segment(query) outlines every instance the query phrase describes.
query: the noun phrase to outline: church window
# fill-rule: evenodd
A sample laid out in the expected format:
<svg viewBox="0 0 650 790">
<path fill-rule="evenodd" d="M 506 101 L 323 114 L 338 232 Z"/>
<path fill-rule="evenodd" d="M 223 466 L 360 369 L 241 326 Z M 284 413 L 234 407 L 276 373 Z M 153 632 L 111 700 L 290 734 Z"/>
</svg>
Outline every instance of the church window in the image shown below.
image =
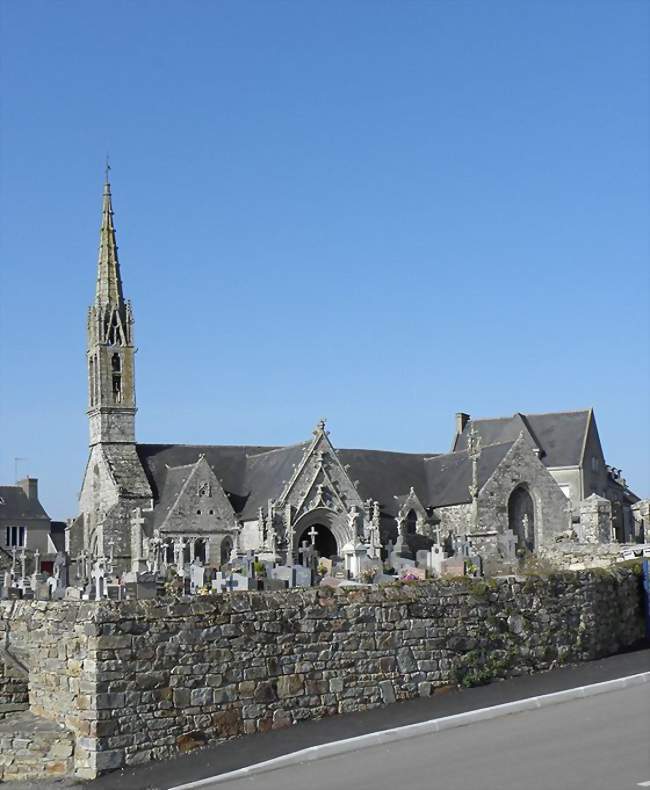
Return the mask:
<svg viewBox="0 0 650 790">
<path fill-rule="evenodd" d="M 209 515 L 214 515 L 214 510 L 212 509 L 209 510 Z"/>
<path fill-rule="evenodd" d="M 591 462 L 591 467 L 593 472 L 597 471 L 599 466 L 597 457 L 593 456 L 592 455 Z"/>
<path fill-rule="evenodd" d="M 25 527 L 10 526 L 6 528 L 6 546 L 17 547 L 21 547 L 25 546 Z"/>
<path fill-rule="evenodd" d="M 116 353 L 112 355 L 111 365 L 113 372 L 121 372 L 121 359 L 119 354 Z"/>
<path fill-rule="evenodd" d="M 211 492 L 211 487 L 209 482 L 204 481 L 199 484 L 198 489 L 198 495 L 201 497 L 205 497 L 210 496 Z"/>
<path fill-rule="evenodd" d="M 201 515 L 202 512 L 201 509 L 197 509 L 196 513 L 197 515 Z"/>
</svg>

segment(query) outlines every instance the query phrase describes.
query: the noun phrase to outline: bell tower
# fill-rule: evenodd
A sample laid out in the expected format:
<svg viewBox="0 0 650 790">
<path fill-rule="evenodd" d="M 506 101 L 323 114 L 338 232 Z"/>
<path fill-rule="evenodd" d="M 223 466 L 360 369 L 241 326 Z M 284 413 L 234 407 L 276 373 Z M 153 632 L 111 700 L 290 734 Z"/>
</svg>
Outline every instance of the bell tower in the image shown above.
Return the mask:
<svg viewBox="0 0 650 790">
<path fill-rule="evenodd" d="M 104 186 L 95 300 L 89 309 L 87 333 L 88 409 L 90 427 L 90 447 L 102 443 L 135 443 L 135 418 L 136 410 L 134 368 L 133 315 L 130 302 L 124 301 L 113 217 L 111 188 L 108 178 L 108 165 Z"/>
</svg>

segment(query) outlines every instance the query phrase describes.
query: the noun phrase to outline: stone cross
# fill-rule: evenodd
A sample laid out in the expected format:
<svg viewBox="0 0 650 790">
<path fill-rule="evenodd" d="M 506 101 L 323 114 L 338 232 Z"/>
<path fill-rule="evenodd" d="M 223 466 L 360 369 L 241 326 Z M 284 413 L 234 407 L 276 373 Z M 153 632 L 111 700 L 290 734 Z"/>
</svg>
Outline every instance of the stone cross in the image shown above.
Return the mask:
<svg viewBox="0 0 650 790">
<path fill-rule="evenodd" d="M 315 545 L 315 541 L 318 534 L 318 533 L 313 524 L 308 533 L 308 534 L 311 540 L 311 546 Z"/>
<path fill-rule="evenodd" d="M 34 553 L 34 574 L 39 574 L 41 570 L 40 557 L 40 552 L 37 547 Z"/>
<path fill-rule="evenodd" d="M 524 513 L 522 520 L 522 527 L 524 540 L 528 539 L 529 523 L 529 517 L 527 513 Z"/>
<path fill-rule="evenodd" d="M 142 539 L 143 535 L 143 527 L 145 520 L 142 515 L 142 511 L 140 507 L 133 509 L 130 523 L 131 527 L 131 543 L 132 571 L 137 572 L 142 570 L 143 558 L 142 554 L 143 550 L 143 543 Z"/>
<path fill-rule="evenodd" d="M 25 548 L 23 545 L 21 556 L 21 577 L 24 579 L 26 575 L 26 553 Z"/>
<path fill-rule="evenodd" d="M 12 576 L 15 576 L 17 550 L 15 546 L 13 546 L 12 549 L 12 563 L 11 570 Z"/>
<path fill-rule="evenodd" d="M 479 527 L 478 510 L 479 479 L 478 474 L 478 463 L 481 456 L 481 438 L 476 429 L 472 422 L 470 429 L 467 444 L 467 451 L 472 467 L 472 482 L 468 489 L 472 499 L 472 526 L 474 531 L 478 531 Z"/>
</svg>

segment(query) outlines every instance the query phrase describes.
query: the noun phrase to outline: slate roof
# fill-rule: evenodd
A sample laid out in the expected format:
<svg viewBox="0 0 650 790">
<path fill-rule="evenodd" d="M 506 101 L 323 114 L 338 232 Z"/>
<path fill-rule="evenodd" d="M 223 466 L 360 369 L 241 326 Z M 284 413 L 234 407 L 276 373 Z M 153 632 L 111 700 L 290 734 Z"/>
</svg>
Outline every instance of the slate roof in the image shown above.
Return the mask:
<svg viewBox="0 0 650 790">
<path fill-rule="evenodd" d="M 428 499 L 427 506 L 440 507 L 471 502 L 469 487 L 472 481 L 472 473 L 471 462 L 466 451 L 460 451 L 435 457 L 427 460 L 424 465 L 426 470 L 428 486 Z M 485 483 L 513 445 L 513 441 L 483 446 L 478 464 L 479 483 Z"/>
<path fill-rule="evenodd" d="M 159 525 L 175 500 L 194 463 L 202 453 L 227 492 L 235 512 L 244 520 L 256 519 L 259 507 L 266 507 L 269 498 L 278 498 L 310 443 L 306 442 L 285 447 L 146 444 L 137 445 L 137 451 L 152 489 L 155 503 L 154 524 Z M 428 499 L 427 480 L 423 461 L 432 455 L 356 449 L 341 449 L 336 451 L 341 463 L 350 465 L 348 472 L 351 479 L 359 481 L 358 491 L 363 501 L 369 498 L 379 500 L 385 514 L 396 515 L 398 505 L 393 495 L 407 494 L 412 485 L 425 507 Z"/>
<path fill-rule="evenodd" d="M 0 486 L 0 519 L 38 519 L 49 520 L 49 517 L 44 509 L 38 500 L 29 499 L 22 487 L 18 486 Z"/>
<path fill-rule="evenodd" d="M 542 459 L 546 466 L 567 466 L 580 464 L 585 435 L 589 425 L 590 411 L 536 415 L 515 414 L 511 417 L 470 421 L 456 439 L 453 453 L 441 455 L 358 449 L 336 449 L 337 455 L 352 481 L 358 481 L 358 493 L 363 501 L 370 499 L 379 501 L 383 515 L 396 516 L 402 498 L 413 488 L 424 507 L 441 507 L 470 502 L 471 465 L 466 452 L 467 436 L 473 423 L 482 437 L 482 450 L 479 462 L 479 480 L 486 481 L 523 430 L 543 452 Z M 159 525 L 175 501 L 193 465 L 203 454 L 226 492 L 235 511 L 243 521 L 255 519 L 259 508 L 266 508 L 269 499 L 279 497 L 310 444 L 306 441 L 286 447 L 201 445 L 141 444 L 136 447 L 153 491 L 155 504 L 154 523 Z"/>
<path fill-rule="evenodd" d="M 505 442 L 513 442 L 522 430 L 530 436 L 534 445 L 542 450 L 541 460 L 547 467 L 578 466 L 582 461 L 582 453 L 590 419 L 591 410 L 538 414 L 525 414 L 517 413 L 510 417 L 491 419 L 475 419 L 468 421 L 462 433 L 456 437 L 453 451 L 466 450 L 468 436 L 473 424 L 481 437 L 483 446 Z"/>
</svg>

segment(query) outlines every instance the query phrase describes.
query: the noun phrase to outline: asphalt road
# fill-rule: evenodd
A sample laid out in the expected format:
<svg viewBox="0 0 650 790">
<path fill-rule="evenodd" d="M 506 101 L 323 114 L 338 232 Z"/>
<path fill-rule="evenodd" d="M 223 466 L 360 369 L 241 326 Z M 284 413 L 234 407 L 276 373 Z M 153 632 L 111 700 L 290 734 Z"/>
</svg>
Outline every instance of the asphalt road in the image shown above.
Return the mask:
<svg viewBox="0 0 650 790">
<path fill-rule="evenodd" d="M 644 686 L 617 691 L 425 736 L 306 763 L 243 779 L 204 786 L 205 790 L 366 790 L 398 787 L 413 790 L 523 790 L 632 790 L 650 779 L 650 690 Z"/>
</svg>

